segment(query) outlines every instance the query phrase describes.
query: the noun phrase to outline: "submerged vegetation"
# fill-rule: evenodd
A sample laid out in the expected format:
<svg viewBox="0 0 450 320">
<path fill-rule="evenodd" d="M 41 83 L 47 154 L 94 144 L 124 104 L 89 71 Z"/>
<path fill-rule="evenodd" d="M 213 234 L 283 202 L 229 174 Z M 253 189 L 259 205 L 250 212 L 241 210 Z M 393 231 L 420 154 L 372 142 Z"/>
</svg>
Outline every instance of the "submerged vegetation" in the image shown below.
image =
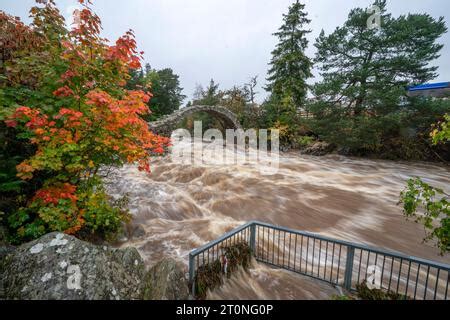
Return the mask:
<svg viewBox="0 0 450 320">
<path fill-rule="evenodd" d="M 332 296 L 332 300 L 346 301 L 359 300 L 413 300 L 408 296 L 397 293 L 390 290 L 373 288 L 374 289 L 369 288 L 366 281 L 364 281 L 361 283 L 356 285 L 356 292 L 342 295 L 336 295 Z"/>
<path fill-rule="evenodd" d="M 195 275 L 194 281 L 196 296 L 199 299 L 205 299 L 208 291 L 220 286 L 223 282 L 223 277 L 225 276 L 229 278 L 241 267 L 246 270 L 250 267 L 252 256 L 252 250 L 245 241 L 234 245 L 222 248 L 222 256 L 218 259 L 212 262 L 203 265 L 198 268 Z"/>
<path fill-rule="evenodd" d="M 370 289 L 365 281 L 360 284 L 356 285 L 357 297 L 362 300 L 411 300 L 411 298 L 405 295 L 400 294 L 389 290 L 379 289 Z"/>
</svg>

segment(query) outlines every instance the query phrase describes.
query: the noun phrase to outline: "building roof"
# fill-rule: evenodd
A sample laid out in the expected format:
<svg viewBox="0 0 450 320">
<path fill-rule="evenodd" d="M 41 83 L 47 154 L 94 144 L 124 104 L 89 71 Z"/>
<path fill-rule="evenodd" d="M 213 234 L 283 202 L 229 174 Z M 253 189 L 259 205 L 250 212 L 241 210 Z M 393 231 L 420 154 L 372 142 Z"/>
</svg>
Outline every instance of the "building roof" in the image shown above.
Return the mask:
<svg viewBox="0 0 450 320">
<path fill-rule="evenodd" d="M 412 86 L 408 87 L 408 92 L 410 96 L 425 96 L 442 97 L 446 97 L 450 96 L 450 82 L 439 82 L 441 83 L 420 84 L 422 85 Z"/>
<path fill-rule="evenodd" d="M 439 89 L 450 88 L 450 82 L 441 82 L 439 83 L 423 84 L 415 86 L 412 86 L 407 89 L 410 91 L 429 90 L 432 89 Z"/>
</svg>

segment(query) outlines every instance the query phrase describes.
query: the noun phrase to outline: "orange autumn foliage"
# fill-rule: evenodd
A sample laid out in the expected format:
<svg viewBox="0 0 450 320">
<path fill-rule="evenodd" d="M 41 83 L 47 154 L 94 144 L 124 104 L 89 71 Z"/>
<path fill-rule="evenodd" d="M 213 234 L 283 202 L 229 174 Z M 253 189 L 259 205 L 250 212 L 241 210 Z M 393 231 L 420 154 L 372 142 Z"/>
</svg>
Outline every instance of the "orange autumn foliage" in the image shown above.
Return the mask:
<svg viewBox="0 0 450 320">
<path fill-rule="evenodd" d="M 60 25 L 52 25 L 53 21 L 62 21 L 53 1 L 48 1 L 43 8 L 33 8 L 34 22 L 32 31 L 37 32 L 44 41 L 41 47 L 47 50 L 45 64 L 40 70 L 56 82 L 47 85 L 44 80 L 36 90 L 39 94 L 48 98 L 40 105 L 34 101 L 33 107 L 25 105 L 15 109 L 5 122 L 8 127 L 14 128 L 19 135 L 35 147 L 35 153 L 17 166 L 17 174 L 22 180 L 31 181 L 42 176 L 46 177 L 43 185 L 30 200 L 26 215 L 35 217 L 33 221 L 26 221 L 19 229 L 19 234 L 35 236 L 44 230 L 58 230 L 74 234 L 88 227 L 93 231 L 120 226 L 121 213 L 106 201 L 107 197 L 101 187 L 101 179 L 98 173 L 102 167 L 119 166 L 125 163 L 137 163 L 140 170 L 150 172 L 151 154 L 163 154 L 170 144 L 169 139 L 157 135 L 150 131 L 142 116 L 150 112 L 147 104 L 153 95 L 149 92 L 125 90 L 124 86 L 129 78 L 129 70 L 141 67 L 142 52 L 138 52 L 133 32 L 129 30 L 112 45 L 100 36 L 101 24 L 99 17 L 89 7 L 90 1 L 79 1 L 83 8 L 79 16 L 79 22 L 70 32 L 61 31 Z M 30 54 L 25 62 L 40 56 Z M 21 63 L 11 63 L 12 70 Z M 42 35 L 37 31 L 42 29 Z"/>
</svg>

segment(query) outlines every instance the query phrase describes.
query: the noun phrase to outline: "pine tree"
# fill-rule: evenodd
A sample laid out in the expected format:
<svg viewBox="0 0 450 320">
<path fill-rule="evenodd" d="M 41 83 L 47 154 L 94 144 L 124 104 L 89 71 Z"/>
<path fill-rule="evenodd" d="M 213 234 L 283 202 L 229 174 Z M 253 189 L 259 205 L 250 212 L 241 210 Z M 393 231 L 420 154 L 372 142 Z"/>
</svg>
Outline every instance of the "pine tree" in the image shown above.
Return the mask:
<svg viewBox="0 0 450 320">
<path fill-rule="evenodd" d="M 291 5 L 287 14 L 283 15 L 283 24 L 274 35 L 278 37 L 279 42 L 273 52 L 267 79 L 269 82 L 266 88 L 277 100 L 283 104 L 289 104 L 295 109 L 302 107 L 308 92 L 307 79 L 311 77 L 312 60 L 306 56 L 305 51 L 308 45 L 308 41 L 305 36 L 312 31 L 305 28 L 310 22 L 305 11 L 305 5 L 297 1 Z"/>
</svg>

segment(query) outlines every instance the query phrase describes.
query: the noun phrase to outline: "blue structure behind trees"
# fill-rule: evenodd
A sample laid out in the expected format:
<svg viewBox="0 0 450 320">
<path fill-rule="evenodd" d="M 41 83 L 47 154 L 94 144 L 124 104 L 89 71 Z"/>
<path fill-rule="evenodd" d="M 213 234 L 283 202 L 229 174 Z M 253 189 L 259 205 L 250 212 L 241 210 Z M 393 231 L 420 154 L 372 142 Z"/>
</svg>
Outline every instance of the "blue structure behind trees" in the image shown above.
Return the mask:
<svg viewBox="0 0 450 320">
<path fill-rule="evenodd" d="M 416 86 L 408 87 L 408 95 L 411 96 L 425 96 L 436 97 L 441 98 L 450 97 L 450 82 L 440 82 L 442 83 L 423 84 Z"/>
</svg>

